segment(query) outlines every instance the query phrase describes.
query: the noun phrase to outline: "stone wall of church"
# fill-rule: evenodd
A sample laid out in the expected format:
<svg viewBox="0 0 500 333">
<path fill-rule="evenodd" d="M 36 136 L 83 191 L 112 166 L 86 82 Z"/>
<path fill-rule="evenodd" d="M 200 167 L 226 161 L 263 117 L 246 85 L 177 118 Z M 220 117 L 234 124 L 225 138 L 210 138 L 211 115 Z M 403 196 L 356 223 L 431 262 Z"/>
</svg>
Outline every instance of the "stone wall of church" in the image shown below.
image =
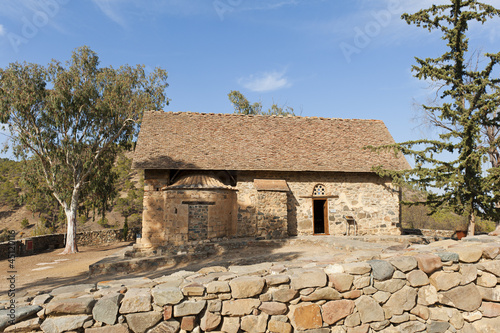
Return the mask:
<svg viewBox="0 0 500 333">
<path fill-rule="evenodd" d="M 314 233 L 313 199 L 318 199 L 313 195 L 314 187 L 320 184 L 324 186 L 325 192 L 320 198 L 326 201 L 327 234 L 336 235 L 343 235 L 347 233 L 347 224 L 345 216 L 352 216 L 357 226 L 357 235 L 400 235 L 400 210 L 399 206 L 400 192 L 388 179 L 384 179 L 374 174 L 366 174 L 323 172 L 276 172 L 242 171 L 237 174 L 236 191 L 224 190 L 215 191 L 189 190 L 160 190 L 168 183 L 168 171 L 145 172 L 145 188 L 142 237 L 137 246 L 145 248 L 185 243 L 185 242 L 223 237 L 249 237 L 280 238 L 289 235 L 309 235 Z M 268 191 L 257 191 L 254 184 L 254 179 L 284 179 L 289 187 L 290 192 Z M 350 235 L 355 232 L 351 228 Z"/>
<path fill-rule="evenodd" d="M 259 194 L 254 185 L 254 179 L 285 179 L 291 191 L 287 195 L 287 226 L 289 235 L 302 235 L 313 234 L 313 191 L 316 185 L 321 184 L 325 187 L 326 191 L 324 198 L 327 202 L 327 214 L 329 234 L 336 235 L 342 235 L 346 233 L 346 220 L 343 216 L 353 216 L 357 225 L 359 235 L 379 234 L 384 235 L 400 234 L 399 207 L 400 192 L 398 188 L 391 184 L 390 180 L 381 178 L 374 174 L 337 173 L 331 172 L 266 172 L 251 171 L 247 172 L 239 172 L 237 179 L 238 199 L 238 236 L 254 236 L 256 231 L 255 226 L 259 211 L 258 207 L 262 205 L 259 201 Z"/>
<path fill-rule="evenodd" d="M 205 190 L 193 189 L 178 190 L 167 190 L 164 192 L 165 208 L 165 240 L 170 244 L 181 244 L 191 241 L 210 239 L 225 237 L 234 235 L 236 231 L 236 191 L 219 189 L 214 190 L 208 189 Z"/>
<path fill-rule="evenodd" d="M 168 184 L 169 174 L 169 170 L 145 170 L 144 177 L 143 219 L 142 220 L 142 238 L 137 238 L 137 247 L 142 248 L 148 248 L 161 246 L 166 242 L 165 233 L 166 227 L 164 219 L 164 202 L 163 193 L 161 189 Z"/>
<path fill-rule="evenodd" d="M 284 238 L 288 236 L 287 227 L 287 192 L 263 191 L 259 191 L 257 197 L 258 201 L 257 226 L 257 237 L 265 239 L 269 239 Z"/>
</svg>

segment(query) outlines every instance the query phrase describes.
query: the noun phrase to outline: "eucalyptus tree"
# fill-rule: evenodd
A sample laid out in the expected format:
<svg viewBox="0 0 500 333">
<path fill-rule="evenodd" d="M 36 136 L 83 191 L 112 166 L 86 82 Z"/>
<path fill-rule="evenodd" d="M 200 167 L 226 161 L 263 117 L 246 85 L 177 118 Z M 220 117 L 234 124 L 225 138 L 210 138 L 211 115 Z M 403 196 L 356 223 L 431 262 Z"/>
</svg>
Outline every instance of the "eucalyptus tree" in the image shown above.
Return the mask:
<svg viewBox="0 0 500 333">
<path fill-rule="evenodd" d="M 36 158 L 39 166 L 37 170 L 51 194 L 63 208 L 66 218 L 67 230 L 66 245 L 63 254 L 78 252 L 76 241 L 76 225 L 77 209 L 84 189 L 107 153 L 115 145 L 129 145 L 137 134 L 144 110 L 158 110 L 169 103 L 165 95 L 167 72 L 157 67 L 153 72 L 147 74 L 142 66 L 100 67 L 98 55 L 88 47 L 84 46 L 74 50 L 70 60 L 64 63 L 54 60 L 46 66 L 29 63 L 12 63 L 6 68 L 0 70 L 0 122 L 7 124 L 12 134 L 12 142 L 15 154 L 21 158 Z"/>
</svg>

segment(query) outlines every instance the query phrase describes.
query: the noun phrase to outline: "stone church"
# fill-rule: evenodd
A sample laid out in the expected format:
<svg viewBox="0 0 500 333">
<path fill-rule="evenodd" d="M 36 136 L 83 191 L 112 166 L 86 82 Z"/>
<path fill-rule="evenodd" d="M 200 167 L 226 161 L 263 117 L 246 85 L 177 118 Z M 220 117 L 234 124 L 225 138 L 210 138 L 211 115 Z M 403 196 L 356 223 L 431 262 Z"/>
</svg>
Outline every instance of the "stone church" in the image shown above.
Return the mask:
<svg viewBox="0 0 500 333">
<path fill-rule="evenodd" d="M 391 153 L 376 153 L 363 148 L 368 145 L 374 146 L 395 143 L 383 121 L 289 116 L 273 116 L 151 111 L 145 112 L 134 156 L 133 167 L 144 170 L 145 186 L 142 234 L 136 246 L 143 249 L 154 248 L 229 237 L 255 237 L 261 239 L 281 238 L 296 235 L 359 235 L 376 234 L 391 235 L 400 233 L 400 189 L 391 183 L 391 179 L 378 176 L 371 167 L 378 166 L 393 170 L 402 170 L 410 167 L 405 158 Z"/>
</svg>

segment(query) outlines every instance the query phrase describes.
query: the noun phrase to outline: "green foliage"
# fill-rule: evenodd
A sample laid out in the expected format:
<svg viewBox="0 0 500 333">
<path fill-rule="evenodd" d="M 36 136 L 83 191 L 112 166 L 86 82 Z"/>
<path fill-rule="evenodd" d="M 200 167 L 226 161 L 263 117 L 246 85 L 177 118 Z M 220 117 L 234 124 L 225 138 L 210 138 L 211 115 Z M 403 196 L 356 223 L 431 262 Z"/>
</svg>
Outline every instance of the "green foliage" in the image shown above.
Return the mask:
<svg viewBox="0 0 500 333">
<path fill-rule="evenodd" d="M 125 189 L 127 192 L 127 196 L 117 199 L 116 208 L 120 212 L 122 216 L 129 220 L 130 225 L 136 227 L 141 221 L 141 215 L 143 207 L 143 200 L 144 190 L 140 188 L 131 187 Z"/>
<path fill-rule="evenodd" d="M 126 193 L 126 196 L 117 199 L 114 208 L 117 209 L 127 222 L 129 226 L 135 227 L 140 226 L 142 219 L 143 202 L 144 192 L 144 179 L 142 173 L 139 177 L 139 181 L 136 185 L 131 178 L 134 174 L 131 167 L 132 163 L 131 159 L 126 157 L 123 151 L 118 155 L 115 169 L 114 169 L 118 176 L 117 178 L 118 190 Z"/>
<path fill-rule="evenodd" d="M 128 239 L 127 238 L 129 230 L 127 219 L 128 218 L 125 218 L 122 234 L 122 238 L 124 241 Z"/>
<path fill-rule="evenodd" d="M 233 105 L 234 109 L 234 113 L 238 114 L 253 115 L 279 115 L 283 116 L 290 115 L 294 116 L 294 109 L 291 107 L 285 105 L 279 106 L 275 103 L 272 104 L 270 109 L 263 111 L 261 102 L 256 102 L 252 104 L 247 100 L 245 96 L 238 91 L 231 91 L 228 95 L 230 101 Z"/>
<path fill-rule="evenodd" d="M 21 228 L 25 229 L 26 228 L 29 226 L 29 222 L 27 218 L 23 218 L 23 219 L 20 224 L 21 224 Z"/>
<path fill-rule="evenodd" d="M 87 221 L 87 217 L 84 215 L 80 215 L 77 220 L 79 221 L 77 222 L 81 225 L 84 225 Z"/>
<path fill-rule="evenodd" d="M 52 234 L 54 233 L 56 229 L 54 225 L 49 221 L 46 219 L 42 217 L 39 221 L 35 226 L 32 232 L 33 236 L 38 236 Z"/>
<path fill-rule="evenodd" d="M 123 66 L 117 69 L 110 67 L 99 67 L 99 57 L 89 47 L 81 47 L 74 51 L 70 60 L 65 65 L 55 60 L 46 67 L 28 63 L 11 63 L 6 69 L 0 69 L 0 122 L 7 124 L 12 135 L 13 150 L 16 156 L 24 160 L 34 159 L 32 173 L 44 183 L 42 192 L 48 192 L 54 197 L 63 209 L 67 217 L 67 243 L 65 253 L 77 251 L 74 240 L 76 235 L 76 217 L 82 193 L 104 193 L 110 182 L 98 183 L 104 188 L 95 189 L 96 183 L 92 184 L 93 178 L 109 180 L 109 160 L 114 160 L 113 150 L 116 145 L 130 147 L 137 135 L 144 110 L 160 110 L 168 101 L 164 93 L 167 86 L 167 73 L 159 68 L 147 75 L 144 70 L 144 66 Z M 110 198 L 101 196 L 103 212 Z"/>
<path fill-rule="evenodd" d="M 467 230 L 468 217 L 458 215 L 451 210 L 447 205 L 443 205 L 438 211 L 431 215 L 431 209 L 424 204 L 426 200 L 427 193 L 406 187 L 403 190 L 403 199 L 407 204 L 403 205 L 401 209 L 401 222 L 403 228 L 416 229 L 449 230 Z M 486 233 L 495 230 L 495 223 L 489 220 L 478 218 L 476 222 L 476 231 Z"/>
<path fill-rule="evenodd" d="M 90 211 L 93 211 L 93 216 L 100 215 L 103 220 L 107 211 L 111 208 L 118 193 L 117 188 L 117 180 L 118 176 L 114 167 L 114 162 L 119 150 L 119 147 L 113 147 L 103 154 L 102 158 L 98 161 L 97 166 L 89 178 L 89 181 L 83 189 L 81 195 L 82 199 L 80 201 L 79 211 L 85 213 L 83 214 L 87 219 Z"/>
<path fill-rule="evenodd" d="M 2 158 L 0 161 L 0 203 L 7 206 L 11 209 L 16 208 L 19 204 L 20 199 L 19 194 L 19 181 L 21 173 L 21 163 L 7 159 Z"/>
<path fill-rule="evenodd" d="M 6 205 L 11 208 L 15 208 L 18 204 L 19 199 L 18 194 L 18 190 L 17 190 L 12 182 L 7 180 L 5 180 L 0 182 L 0 202 L 4 205 Z"/>
<path fill-rule="evenodd" d="M 4 242 L 9 241 L 10 237 L 10 234 L 8 229 L 5 228 L 0 230 L 0 242 Z"/>
<path fill-rule="evenodd" d="M 474 21 L 485 23 L 487 19 L 500 15 L 500 11 L 491 6 L 476 1 L 450 0 L 448 4 L 436 5 L 413 14 L 403 14 L 403 18 L 409 24 L 413 24 L 431 31 L 436 29 L 442 31 L 442 39 L 447 41 L 447 52 L 436 58 L 416 59 L 417 63 L 412 69 L 417 78 L 431 81 L 441 85 L 440 93 L 441 104 L 436 106 L 423 105 L 424 110 L 441 125 L 442 132 L 437 140 L 416 140 L 372 149 L 393 149 L 414 157 L 416 165 L 413 169 L 400 172 L 378 171 L 383 175 L 392 175 L 399 183 L 408 182 L 427 192 L 426 204 L 432 214 L 438 213 L 444 205 L 458 215 L 468 217 L 472 235 L 476 215 L 492 219 L 498 218 L 499 212 L 494 207 L 500 198 L 498 194 L 498 179 L 494 170 L 483 171 L 483 162 L 488 153 L 488 147 L 483 145 L 481 130 L 486 123 L 499 123 L 498 116 L 492 117 L 500 105 L 498 78 L 494 77 L 495 70 L 500 60 L 500 53 L 483 55 L 489 60 L 482 68 L 470 69 L 466 58 L 471 56 L 468 47 L 467 31 L 470 23 Z M 451 153 L 453 157 L 451 161 L 442 157 L 444 153 Z"/>
<path fill-rule="evenodd" d="M 40 172 L 42 172 L 39 161 L 33 157 L 23 161 L 23 170 L 20 184 L 23 189 L 22 202 L 27 205 L 28 209 L 34 213 L 38 212 L 39 213 L 57 210 L 57 201 L 52 195 L 47 185 L 46 186 L 42 176 L 40 176 Z"/>
<path fill-rule="evenodd" d="M 496 223 L 493 221 L 485 219 L 479 218 L 477 222 L 476 223 L 476 229 L 478 232 L 487 233 L 494 231 L 496 227 Z"/>
<path fill-rule="evenodd" d="M 97 223 L 103 227 L 107 228 L 109 227 L 109 223 L 107 219 L 108 218 L 102 218 L 98 220 Z"/>
<path fill-rule="evenodd" d="M 141 212 L 133 213 L 135 214 L 130 215 L 128 219 L 131 226 L 135 227 L 139 227 L 141 226 L 142 218 L 142 209 Z"/>
</svg>

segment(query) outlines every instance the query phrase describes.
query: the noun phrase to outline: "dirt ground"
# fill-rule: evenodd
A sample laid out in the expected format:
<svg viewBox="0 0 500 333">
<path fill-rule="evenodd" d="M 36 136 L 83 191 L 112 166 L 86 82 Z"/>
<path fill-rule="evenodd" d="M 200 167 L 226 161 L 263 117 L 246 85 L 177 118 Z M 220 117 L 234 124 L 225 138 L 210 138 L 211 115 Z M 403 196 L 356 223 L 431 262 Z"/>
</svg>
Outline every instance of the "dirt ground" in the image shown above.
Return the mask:
<svg viewBox="0 0 500 333">
<path fill-rule="evenodd" d="M 75 254 L 67 255 L 59 255 L 64 249 L 58 249 L 41 253 L 36 255 L 20 257 L 15 257 L 15 278 L 16 296 L 21 297 L 28 295 L 32 295 L 38 291 L 49 291 L 57 287 L 69 284 L 87 283 L 88 279 L 88 267 L 89 265 L 115 253 L 116 251 L 129 245 L 129 243 L 115 243 L 106 246 L 92 247 L 85 246 L 79 248 L 80 252 Z M 5 277 L 0 279 L 0 283 L 1 299 L 6 299 L 9 286 L 7 279 L 11 274 L 8 260 L 2 260 L 1 264 Z"/>
<path fill-rule="evenodd" d="M 87 246 L 79 247 L 80 253 L 65 255 L 60 255 L 63 249 L 58 249 L 31 256 L 17 257 L 15 261 L 15 278 L 16 298 L 35 295 L 39 293 L 48 292 L 57 287 L 74 284 L 91 283 L 124 277 L 138 277 L 142 276 L 154 278 L 169 274 L 181 269 L 196 271 L 205 266 L 227 266 L 236 264 L 240 265 L 271 261 L 300 261 L 304 263 L 311 262 L 322 262 L 329 263 L 343 260 L 344 255 L 341 251 L 316 245 L 283 246 L 271 248 L 267 247 L 259 247 L 234 250 L 222 256 L 213 256 L 174 266 L 165 266 L 152 271 L 139 273 L 89 277 L 88 270 L 89 265 L 123 251 L 133 243 L 127 242 L 121 242 L 108 245 L 91 247 Z M 0 278 L 0 300 L 6 300 L 10 282 L 6 279 L 13 273 L 9 273 L 8 260 L 1 260 L 4 277 Z"/>
</svg>

